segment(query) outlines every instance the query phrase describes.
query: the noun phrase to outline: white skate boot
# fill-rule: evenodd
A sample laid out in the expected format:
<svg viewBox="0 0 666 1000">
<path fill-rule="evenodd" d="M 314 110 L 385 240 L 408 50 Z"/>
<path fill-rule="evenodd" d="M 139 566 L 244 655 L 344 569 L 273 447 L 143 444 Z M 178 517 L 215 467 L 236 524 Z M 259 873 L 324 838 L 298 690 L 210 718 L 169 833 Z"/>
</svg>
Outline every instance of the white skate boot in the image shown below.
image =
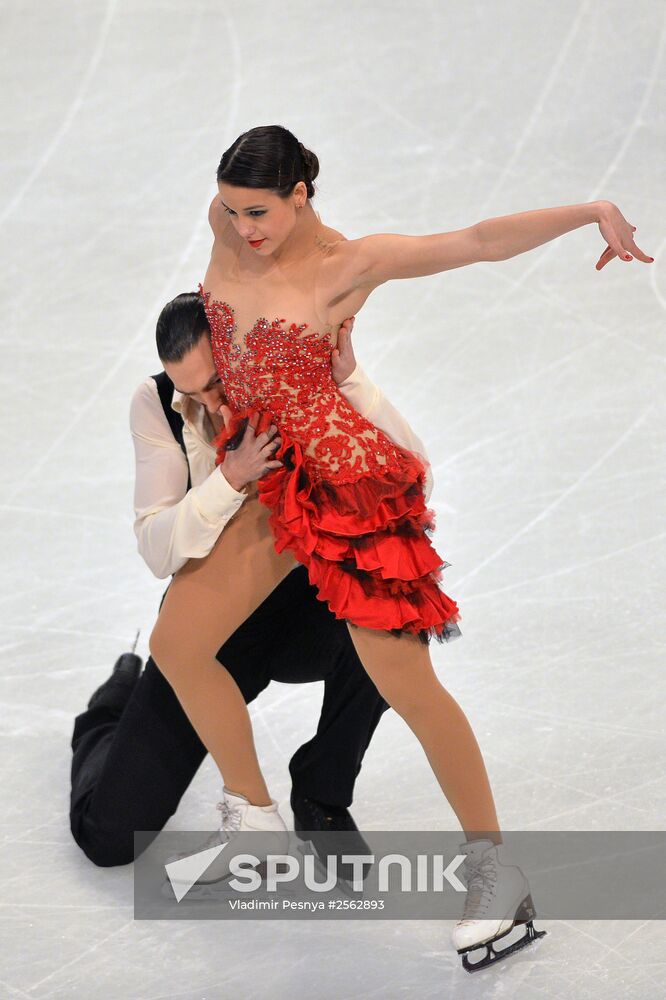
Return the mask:
<svg viewBox="0 0 666 1000">
<path fill-rule="evenodd" d="M 221 814 L 220 828 L 215 831 L 193 852 L 180 853 L 169 857 L 165 866 L 173 894 L 180 900 L 192 886 L 209 886 L 230 878 L 229 859 L 240 853 L 247 853 L 257 858 L 260 864 L 252 866 L 264 876 L 266 855 L 284 856 L 288 851 L 289 837 L 286 826 L 278 811 L 277 802 L 271 799 L 271 805 L 263 806 L 252 805 L 245 796 L 230 792 L 225 786 L 223 790 L 223 801 L 216 804 Z M 195 860 L 204 851 L 211 851 L 211 861 L 197 878 L 192 878 L 192 865 L 187 859 Z M 221 844 L 225 849 L 215 855 L 211 849 L 220 848 Z"/>
<path fill-rule="evenodd" d="M 536 915 L 532 901 L 528 882 L 519 866 L 503 864 L 498 855 L 498 848 L 490 838 L 463 843 L 459 850 L 467 855 L 462 876 L 468 890 L 463 916 L 455 926 L 452 935 L 453 945 L 462 957 L 463 967 L 469 972 L 480 970 L 498 962 L 544 936 L 547 932 L 534 930 L 532 921 Z M 494 950 L 492 943 L 507 935 L 517 924 L 526 924 L 526 933 L 522 938 L 501 950 Z M 468 952 L 486 946 L 486 956 L 476 962 L 470 962 Z M 484 916 L 490 907 L 494 916 L 490 918 Z"/>
</svg>

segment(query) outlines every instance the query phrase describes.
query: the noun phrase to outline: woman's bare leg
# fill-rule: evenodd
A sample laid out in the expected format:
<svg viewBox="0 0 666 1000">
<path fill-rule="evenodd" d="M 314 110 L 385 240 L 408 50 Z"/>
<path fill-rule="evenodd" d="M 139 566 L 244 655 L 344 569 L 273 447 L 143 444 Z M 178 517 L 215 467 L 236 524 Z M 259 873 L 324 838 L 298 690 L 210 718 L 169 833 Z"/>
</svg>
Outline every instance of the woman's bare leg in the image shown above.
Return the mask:
<svg viewBox="0 0 666 1000">
<path fill-rule="evenodd" d="M 254 805 L 269 805 L 271 800 L 258 763 L 248 709 L 235 681 L 215 657 L 221 646 L 297 564 L 289 553 L 276 554 L 268 521 L 269 511 L 255 498 L 248 498 L 227 526 L 208 557 L 191 560 L 176 574 L 167 593 L 150 639 L 150 651 L 159 668 L 173 688 L 190 721 L 217 764 L 227 788 L 243 795 Z"/>
<path fill-rule="evenodd" d="M 455 700 L 442 686 L 433 669 L 428 648 L 416 638 L 406 635 L 395 637 L 389 633 L 358 627 L 350 627 L 349 631 L 357 652 L 367 672 L 384 698 L 402 717 L 419 739 L 439 783 L 466 834 L 471 838 L 487 837 L 497 843 L 502 842 L 493 798 L 484 762 L 477 742 L 466 716 Z"/>
</svg>

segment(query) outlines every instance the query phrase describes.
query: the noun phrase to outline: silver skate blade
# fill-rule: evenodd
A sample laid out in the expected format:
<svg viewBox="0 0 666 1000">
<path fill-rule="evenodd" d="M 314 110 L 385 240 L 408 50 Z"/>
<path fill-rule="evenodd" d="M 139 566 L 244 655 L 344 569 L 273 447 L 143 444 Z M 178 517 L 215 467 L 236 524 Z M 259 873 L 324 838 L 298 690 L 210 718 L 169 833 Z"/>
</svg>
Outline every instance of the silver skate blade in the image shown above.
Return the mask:
<svg viewBox="0 0 666 1000">
<path fill-rule="evenodd" d="M 463 967 L 470 973 L 483 970 L 492 966 L 534 943 L 539 939 L 546 935 L 547 931 L 536 931 L 531 920 L 525 924 L 525 933 L 523 937 L 501 949 L 495 949 L 494 944 L 522 925 L 517 923 L 512 926 L 509 930 L 488 942 L 472 946 L 459 952 L 462 956 Z M 470 962 L 469 954 L 482 948 L 486 948 L 486 955 L 478 961 Z"/>
</svg>

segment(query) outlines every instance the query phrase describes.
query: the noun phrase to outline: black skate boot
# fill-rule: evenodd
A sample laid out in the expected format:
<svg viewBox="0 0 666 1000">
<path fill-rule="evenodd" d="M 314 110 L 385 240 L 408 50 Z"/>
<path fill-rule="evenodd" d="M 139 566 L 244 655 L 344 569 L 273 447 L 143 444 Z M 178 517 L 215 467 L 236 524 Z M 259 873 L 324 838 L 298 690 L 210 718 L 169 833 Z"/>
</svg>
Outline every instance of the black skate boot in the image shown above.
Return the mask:
<svg viewBox="0 0 666 1000">
<path fill-rule="evenodd" d="M 344 885 L 353 883 L 354 869 L 352 865 L 341 861 L 341 855 L 370 855 L 372 851 L 360 832 L 350 813 L 346 808 L 327 805 L 304 796 L 292 788 L 290 803 L 294 816 L 294 829 L 298 838 L 305 844 L 310 843 L 314 853 L 326 869 L 328 864 L 328 857 L 335 857 L 338 877 Z M 363 878 L 367 877 L 369 870 L 369 863 L 363 865 Z M 345 834 L 341 838 L 335 838 L 337 833 Z"/>
</svg>

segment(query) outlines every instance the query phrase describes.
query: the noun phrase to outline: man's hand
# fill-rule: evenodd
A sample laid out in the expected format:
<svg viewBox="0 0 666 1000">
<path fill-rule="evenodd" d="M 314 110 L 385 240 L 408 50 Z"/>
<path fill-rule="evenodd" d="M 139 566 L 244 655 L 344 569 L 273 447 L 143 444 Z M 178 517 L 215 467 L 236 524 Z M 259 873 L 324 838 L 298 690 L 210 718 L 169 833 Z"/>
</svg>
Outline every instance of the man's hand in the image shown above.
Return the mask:
<svg viewBox="0 0 666 1000">
<path fill-rule="evenodd" d="M 338 385 L 345 381 L 355 369 L 357 364 L 353 350 L 351 339 L 355 318 L 353 316 L 344 320 L 338 332 L 337 347 L 333 349 L 331 359 L 333 378 Z"/>
<path fill-rule="evenodd" d="M 228 483 L 238 492 L 249 483 L 253 482 L 272 470 L 282 466 L 282 461 L 270 459 L 281 443 L 276 425 L 272 424 L 267 431 L 255 436 L 255 430 L 259 415 L 255 414 L 247 426 L 241 442 L 237 448 L 227 452 L 224 460 L 219 467 Z M 218 410 L 227 427 L 231 418 L 231 410 L 223 403 Z"/>
</svg>

